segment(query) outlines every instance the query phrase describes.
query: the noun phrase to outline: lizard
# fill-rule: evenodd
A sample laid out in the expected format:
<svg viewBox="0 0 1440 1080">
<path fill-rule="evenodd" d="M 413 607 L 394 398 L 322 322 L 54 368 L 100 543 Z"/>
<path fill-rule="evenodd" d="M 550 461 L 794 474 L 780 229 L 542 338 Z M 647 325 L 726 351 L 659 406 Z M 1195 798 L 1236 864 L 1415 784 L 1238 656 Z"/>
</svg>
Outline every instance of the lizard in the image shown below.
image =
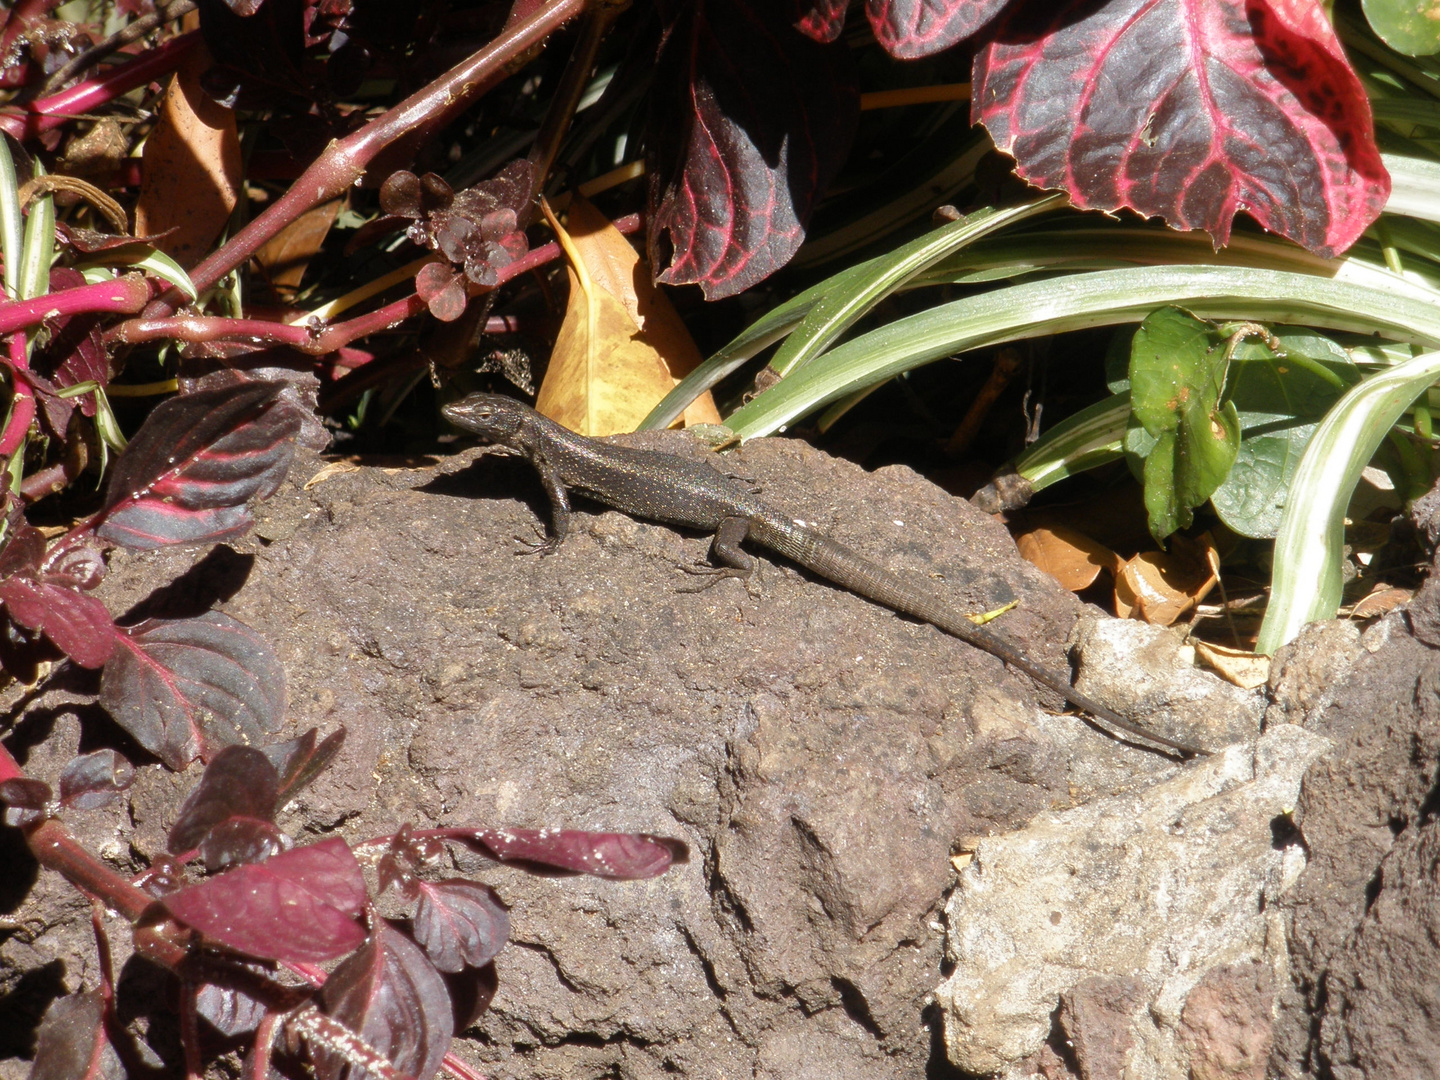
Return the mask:
<svg viewBox="0 0 1440 1080">
<path fill-rule="evenodd" d="M 571 518 L 570 490 L 636 518 L 712 533 L 711 565 L 686 569 L 711 576 L 712 583 L 723 577 L 748 578 L 757 561 L 739 545 L 746 540 L 780 555 L 833 584 L 880 605 L 928 623 L 974 647 L 992 654 L 1111 727 L 1190 757 L 1210 752 L 1148 732 L 1073 687 L 1066 677 L 1026 658 L 1014 644 L 953 610 L 894 573 L 818 531 L 800 525 L 706 462 L 668 453 L 617 445 L 576 434 L 513 398 L 477 392 L 441 408 L 446 419 L 484 444 L 527 459 L 537 472 L 552 507 L 549 535 L 532 547 L 542 555 L 556 551 L 567 535 Z"/>
</svg>

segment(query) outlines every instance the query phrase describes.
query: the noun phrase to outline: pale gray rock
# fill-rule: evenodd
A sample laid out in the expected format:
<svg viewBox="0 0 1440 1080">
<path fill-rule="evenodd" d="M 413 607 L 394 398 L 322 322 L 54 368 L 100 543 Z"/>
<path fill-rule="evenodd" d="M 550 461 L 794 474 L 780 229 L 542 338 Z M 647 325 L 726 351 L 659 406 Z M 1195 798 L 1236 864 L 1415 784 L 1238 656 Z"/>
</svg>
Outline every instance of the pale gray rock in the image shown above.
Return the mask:
<svg viewBox="0 0 1440 1080">
<path fill-rule="evenodd" d="M 1078 621 L 1072 640 L 1072 653 L 1078 662 L 1078 688 L 1116 706 L 1123 715 L 1144 718 L 1145 726 L 1169 737 L 1209 749 L 1253 740 L 1259 733 L 1266 703 L 1260 691 L 1244 690 L 1194 666 L 1194 651 L 1175 631 L 1134 620 L 1122 620 L 1091 615 Z"/>
<path fill-rule="evenodd" d="M 1289 724 L 1267 732 L 1252 746 L 1237 745 L 1185 767 L 1152 787 L 1037 816 L 1024 829 L 979 841 L 946 909 L 949 928 L 947 951 L 955 971 L 937 990 L 949 1056 L 962 1070 L 996 1073 L 1037 1052 L 1047 1039 L 1061 995 L 1090 978 L 1136 978 L 1144 989 L 1132 1018 L 1127 1078 L 1185 1076 L 1185 1052 L 1178 1034 L 1188 992 L 1214 967 L 1257 962 L 1283 966 L 1284 940 L 1273 906 L 1305 867 L 1300 844 L 1277 844 L 1275 823 L 1294 808 L 1305 768 L 1331 745 L 1329 740 Z"/>
</svg>

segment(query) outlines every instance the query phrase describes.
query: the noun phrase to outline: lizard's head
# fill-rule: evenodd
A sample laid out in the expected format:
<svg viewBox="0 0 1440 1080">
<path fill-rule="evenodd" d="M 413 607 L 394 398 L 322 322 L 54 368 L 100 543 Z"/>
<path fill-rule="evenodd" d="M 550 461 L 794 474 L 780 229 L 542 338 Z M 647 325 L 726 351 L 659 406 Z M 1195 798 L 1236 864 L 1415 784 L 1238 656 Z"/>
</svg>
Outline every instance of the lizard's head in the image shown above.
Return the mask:
<svg viewBox="0 0 1440 1080">
<path fill-rule="evenodd" d="M 442 407 L 442 415 L 453 424 L 474 435 L 482 442 L 506 446 L 515 444 L 524 423 L 528 409 L 523 405 L 505 396 L 476 393 Z"/>
</svg>

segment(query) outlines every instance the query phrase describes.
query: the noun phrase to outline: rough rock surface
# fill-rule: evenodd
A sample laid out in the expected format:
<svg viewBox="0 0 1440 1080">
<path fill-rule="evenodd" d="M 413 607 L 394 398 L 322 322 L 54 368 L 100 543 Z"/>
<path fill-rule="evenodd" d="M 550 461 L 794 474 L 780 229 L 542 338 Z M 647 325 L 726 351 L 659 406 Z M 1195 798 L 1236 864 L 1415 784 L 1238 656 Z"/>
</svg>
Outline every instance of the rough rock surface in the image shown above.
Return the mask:
<svg viewBox="0 0 1440 1080">
<path fill-rule="evenodd" d="M 499 957 L 500 987 L 492 1009 L 456 1043 L 456 1052 L 496 1079 L 684 1076 L 936 1080 L 953 1076 L 930 995 L 944 970 L 942 910 L 956 879 L 952 856 L 1099 798 L 1143 806 L 1147 788 L 1200 790 L 1220 770 L 1213 796 L 1182 811 L 1189 836 L 1205 835 L 1251 787 L 1264 828 L 1281 812 L 1245 778 L 1253 747 L 1186 767 L 1106 738 L 996 659 L 768 560 L 756 596 L 731 580 L 694 595 L 676 564 L 703 557 L 707 541 L 597 510 L 577 515 L 569 543 L 545 560 L 513 554 L 546 506 L 532 474 L 516 462 L 325 470 L 305 456 L 278 495 L 260 506 L 256 534 L 213 552 L 117 553 L 102 595 L 113 610 L 181 616 L 217 605 L 268 637 L 287 669 L 290 707 L 282 740 L 310 727 L 349 729 L 346 751 L 280 822 L 302 840 L 384 834 L 402 822 L 641 830 L 685 838 L 692 859 L 648 883 L 540 877 L 462 857 L 459 871 L 489 881 L 512 907 L 513 941 Z M 1274 692 L 1309 694 L 1314 730 L 1338 743 L 1298 799 L 1312 865 L 1282 906 L 1299 989 L 1283 969 L 1276 918 L 1264 921 L 1264 954 L 1254 952 L 1256 891 L 1216 926 L 1251 945 L 1174 954 L 1168 982 L 1144 969 L 1079 972 L 1063 986 L 1052 1036 L 1027 1063 L 1047 1076 L 1113 1076 L 1114 1062 L 1188 1061 L 1196 1076 L 1249 1076 L 1269 1045 L 1272 1072 L 1301 1076 L 1315 1064 L 1407 1076 L 1387 1016 L 1425 1033 L 1423 989 L 1404 973 L 1434 906 L 1434 786 L 1440 755 L 1434 654 L 1391 617 L 1346 671 L 1317 652 Z M 959 608 L 982 612 L 1021 600 L 994 625 L 1034 656 L 1063 669 L 1081 605 L 1022 563 L 999 525 L 902 468 L 870 474 L 791 441 L 759 440 L 730 461 L 771 500 L 903 573 L 927 578 Z M 173 775 L 151 761 L 93 704 L 94 676 L 70 671 L 36 693 L 11 689 L 6 744 L 35 776 L 51 780 L 75 751 L 116 745 L 140 767 L 125 801 L 68 819 L 85 844 L 128 872 L 145 869 L 199 772 Z M 0 833 L 0 1079 L 24 1077 L 37 1018 L 55 996 L 96 983 L 89 904 L 51 875 L 40 875 L 11 829 Z M 1244 734 L 1254 714 L 1174 693 L 1164 649 L 1146 649 L 1118 679 L 1149 687 L 1140 705 L 1180 731 Z M 167 982 L 134 961 L 121 974 L 125 1018 L 173 1063 L 178 1061 Z M 1253 820 L 1217 880 L 1253 873 Z M 1077 648 L 1092 675 L 1114 663 L 1108 630 Z M 1115 864 L 1193 854 L 1175 833 Z M 1264 859 L 1293 867 L 1296 844 L 1280 818 Z M 1266 745 L 1309 746 L 1286 728 Z M 1271 723 L 1305 718 L 1303 704 L 1271 715 Z M 1143 1003 L 1162 1002 L 1163 1036 Z M 1285 772 L 1262 754 L 1261 778 Z M 123 926 L 109 931 L 124 963 Z"/>
<path fill-rule="evenodd" d="M 1083 1075 L 1118 1075 L 1103 1067 L 1085 1072 L 1085 1056 L 1126 1062 L 1126 1076 L 1162 1078 L 1183 1075 L 1191 1061 L 1177 1038 L 1188 993 L 1207 972 L 1223 965 L 1284 961 L 1273 907 L 1305 866 L 1300 843 L 1276 844 L 1273 824 L 1294 805 L 1303 772 L 1330 743 L 1297 726 L 1284 725 L 1267 732 L 1252 746 L 1240 745 L 1183 768 L 1145 790 L 1099 799 L 1062 811 L 1044 811 L 1020 830 L 980 841 L 947 907 L 948 953 L 955 970 L 936 995 L 945 1013 L 945 1036 L 952 1061 L 970 1072 L 989 1073 L 1012 1067 L 1037 1052 L 1048 1037 L 1061 995 L 1088 979 L 1136 979 L 1144 991 L 1126 996 L 1130 1039 L 1115 1038 L 1101 1051 L 1077 1051 Z M 1101 1042 L 1102 1024 L 1091 1024 L 1089 1043 Z"/>
<path fill-rule="evenodd" d="M 1077 718 L 1042 711 L 1030 680 L 943 634 L 769 561 L 754 597 L 733 580 L 696 594 L 676 565 L 704 557 L 707 541 L 606 511 L 578 514 L 569 541 L 551 558 L 517 557 L 516 537 L 529 535 L 546 504 L 528 467 L 491 457 L 471 468 L 329 469 L 307 457 L 276 497 L 259 506 L 256 534 L 195 562 L 200 552 L 117 553 L 102 596 L 116 612 L 145 601 L 152 614 L 201 611 L 213 601 L 273 642 L 289 676 L 289 724 L 276 738 L 343 723 L 351 733 L 340 759 L 281 821 L 301 838 L 375 836 L 405 822 L 636 830 L 678 836 L 691 846 L 691 861 L 648 883 L 531 877 L 511 868 L 462 863 L 512 904 L 512 942 L 497 960 L 501 984 L 491 1010 L 456 1048 L 496 1077 L 796 1077 L 917 1078 L 939 1067 L 925 1003 L 942 966 L 939 913 L 953 878 L 953 845 L 1018 827 L 1038 811 L 1130 789 L 1176 768 L 1169 759 L 1110 740 Z M 754 443 L 729 463 L 778 504 L 904 573 L 927 579 L 963 610 L 986 611 L 1021 601 L 994 626 L 1059 669 L 1080 604 L 1019 560 L 1003 527 L 901 467 L 870 474 L 799 444 L 778 439 Z M 85 697 L 95 685 L 83 674 L 29 702 L 8 742 L 36 776 L 51 777 L 76 748 L 118 742 L 142 767 L 126 804 L 78 818 L 81 835 L 125 869 L 144 869 L 199 770 L 178 777 L 147 761 Z M 14 1008 L 1 1053 L 23 1058 L 48 998 L 94 981 L 86 904 L 15 852 L 18 873 L 4 907 L 17 931 L 0 943 L 0 962 Z M 165 1043 L 165 1009 L 153 1016 L 153 1040 Z"/>
<path fill-rule="evenodd" d="M 1359 655 L 1312 711 L 1306 726 L 1334 740 L 1336 748 L 1306 776 L 1295 815 L 1310 854 L 1310 868 L 1283 905 L 1288 925 L 1294 986 L 1285 986 L 1276 1003 L 1281 1013 L 1270 1071 L 1277 1076 L 1388 1080 L 1433 1075 L 1440 1056 L 1440 1010 L 1436 1006 L 1434 973 L 1440 969 L 1440 826 L 1434 818 L 1440 803 L 1440 653 L 1409 630 L 1436 625 L 1440 594 L 1433 576 L 1406 613 L 1387 617 L 1361 637 Z"/>
</svg>

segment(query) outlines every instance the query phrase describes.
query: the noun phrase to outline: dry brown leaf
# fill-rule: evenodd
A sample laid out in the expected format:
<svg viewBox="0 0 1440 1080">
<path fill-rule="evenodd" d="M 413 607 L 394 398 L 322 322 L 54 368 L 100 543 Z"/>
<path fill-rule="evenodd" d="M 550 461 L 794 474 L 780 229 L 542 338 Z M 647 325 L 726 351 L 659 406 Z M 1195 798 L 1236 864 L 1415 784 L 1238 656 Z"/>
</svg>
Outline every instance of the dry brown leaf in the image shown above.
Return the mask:
<svg viewBox="0 0 1440 1080">
<path fill-rule="evenodd" d="M 1382 615 L 1411 600 L 1413 596 L 1413 590 L 1384 585 L 1380 585 L 1364 598 L 1355 604 L 1351 612 L 1352 617 L 1360 619 L 1370 618 Z"/>
<path fill-rule="evenodd" d="M 1022 556 L 1071 591 L 1078 592 L 1092 584 L 1103 569 L 1117 575 L 1123 561 L 1106 546 L 1080 532 L 1061 526 L 1036 527 L 1016 538 Z"/>
<path fill-rule="evenodd" d="M 543 209 L 569 259 L 570 293 L 566 312 L 536 404 L 537 411 L 584 435 L 604 435 L 633 430 L 675 383 L 700 361 L 699 353 L 667 299 L 655 289 L 629 242 L 592 207 L 577 199 L 570 210 L 573 235 L 558 224 L 546 205 Z M 686 423 L 720 421 L 708 393 L 685 412 Z"/>
<path fill-rule="evenodd" d="M 192 50 L 169 83 L 156 124 L 145 143 L 142 185 L 135 214 L 137 236 L 160 234 L 174 227 L 177 231 L 157 240 L 158 246 L 188 270 L 207 255 L 226 223 L 237 202 L 241 173 L 240 148 L 233 111 L 214 102 L 200 86 L 200 75 L 214 63 L 202 45 Z"/>
<path fill-rule="evenodd" d="M 1270 657 L 1245 650 L 1237 649 L 1194 639 L 1195 654 L 1202 664 L 1227 681 L 1244 689 L 1253 689 L 1265 684 L 1268 680 L 1271 662 Z"/>
<path fill-rule="evenodd" d="M 283 228 L 257 250 L 255 258 L 262 266 L 271 285 L 278 290 L 293 290 L 298 287 L 310 260 L 322 245 L 341 209 L 343 200 L 335 199 L 307 211 Z"/>
</svg>

